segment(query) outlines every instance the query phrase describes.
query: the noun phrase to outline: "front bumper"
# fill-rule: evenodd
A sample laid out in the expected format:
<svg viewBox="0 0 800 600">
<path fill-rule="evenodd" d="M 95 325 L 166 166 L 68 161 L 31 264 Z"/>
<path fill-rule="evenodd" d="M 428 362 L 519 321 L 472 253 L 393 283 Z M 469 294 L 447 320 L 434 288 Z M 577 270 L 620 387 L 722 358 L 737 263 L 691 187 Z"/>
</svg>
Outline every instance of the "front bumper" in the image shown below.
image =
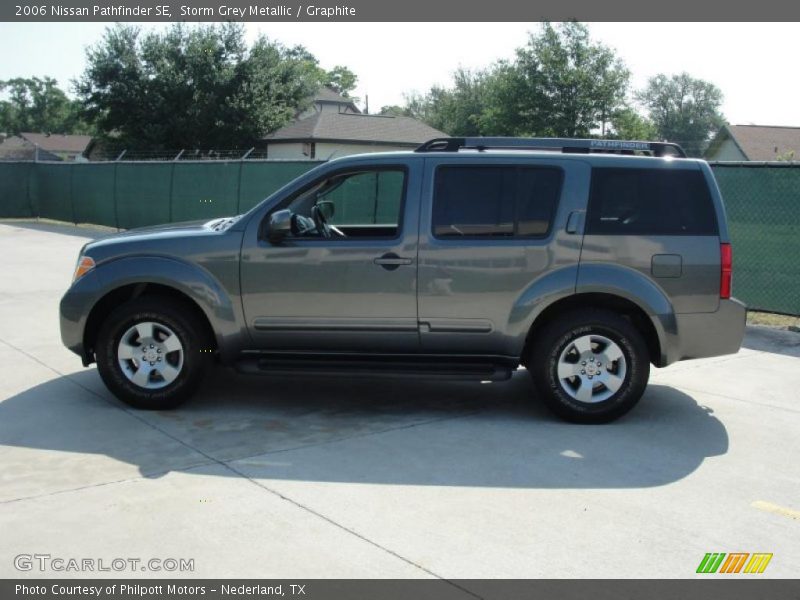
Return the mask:
<svg viewBox="0 0 800 600">
<path fill-rule="evenodd" d="M 81 357 L 83 363 L 85 367 L 93 362 L 94 358 L 89 349 L 84 346 L 84 335 L 88 316 L 96 300 L 96 295 L 93 291 L 96 283 L 94 271 L 85 275 L 69 288 L 62 298 L 59 305 L 59 312 L 60 330 L 62 342 L 67 348 Z"/>
</svg>

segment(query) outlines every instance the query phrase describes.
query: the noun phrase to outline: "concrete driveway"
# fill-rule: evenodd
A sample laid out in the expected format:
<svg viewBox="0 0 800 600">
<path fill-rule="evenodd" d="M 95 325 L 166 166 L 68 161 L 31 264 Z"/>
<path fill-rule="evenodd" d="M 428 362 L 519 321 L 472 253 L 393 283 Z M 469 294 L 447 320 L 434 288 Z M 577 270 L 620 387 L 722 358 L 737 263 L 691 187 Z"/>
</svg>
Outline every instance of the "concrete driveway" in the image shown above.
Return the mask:
<svg viewBox="0 0 800 600">
<path fill-rule="evenodd" d="M 61 346 L 57 318 L 57 302 L 69 283 L 79 249 L 94 230 L 8 221 L 0 225 L 0 520 L 0 577 L 86 576 L 94 573 L 16 570 L 13 559 L 22 553 L 111 561 L 116 558 L 194 559 L 194 572 L 133 572 L 134 576 L 326 578 L 330 577 L 467 578 L 595 577 L 691 578 L 706 552 L 767 552 L 775 555 L 762 577 L 796 577 L 800 546 L 800 334 L 749 328 L 745 347 L 738 355 L 680 364 L 655 372 L 642 403 L 624 419 L 607 426 L 574 426 L 556 421 L 537 403 L 524 370 L 505 383 L 488 384 L 331 380 L 237 376 L 218 368 L 195 400 L 176 412 L 136 412 L 119 403 L 104 388 L 94 368 L 82 369 L 79 359 Z M 93 575 L 130 576 L 129 572 L 106 572 Z"/>
</svg>

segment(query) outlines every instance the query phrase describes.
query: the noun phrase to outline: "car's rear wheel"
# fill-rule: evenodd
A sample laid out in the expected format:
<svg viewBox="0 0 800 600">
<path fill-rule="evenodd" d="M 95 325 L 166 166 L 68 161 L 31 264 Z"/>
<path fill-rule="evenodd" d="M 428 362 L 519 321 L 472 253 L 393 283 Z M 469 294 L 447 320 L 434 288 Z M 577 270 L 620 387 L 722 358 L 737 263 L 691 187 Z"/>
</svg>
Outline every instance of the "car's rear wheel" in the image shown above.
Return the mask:
<svg viewBox="0 0 800 600">
<path fill-rule="evenodd" d="M 649 354 L 643 337 L 628 319 L 611 311 L 596 309 L 585 309 L 564 314 L 537 334 L 527 366 L 542 400 L 555 414 L 568 421 L 582 423 L 602 423 L 614 420 L 628 412 L 640 399 L 646 387 L 649 376 Z"/>
<path fill-rule="evenodd" d="M 209 337 L 206 326 L 191 308 L 170 298 L 154 297 L 142 297 L 130 301 L 114 310 L 104 322 L 99 332 L 95 352 L 99 372 L 105 384 L 115 396 L 134 407 L 142 409 L 161 410 L 174 408 L 190 397 L 196 389 L 209 366 L 211 357 Z"/>
</svg>

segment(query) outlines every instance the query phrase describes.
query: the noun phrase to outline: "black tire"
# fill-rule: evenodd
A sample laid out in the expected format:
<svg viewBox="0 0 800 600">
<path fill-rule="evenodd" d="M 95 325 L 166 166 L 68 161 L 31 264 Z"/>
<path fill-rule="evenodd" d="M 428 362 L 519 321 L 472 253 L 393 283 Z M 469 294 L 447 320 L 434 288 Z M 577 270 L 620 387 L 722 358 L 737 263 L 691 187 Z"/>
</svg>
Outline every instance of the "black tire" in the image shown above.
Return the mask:
<svg viewBox="0 0 800 600">
<path fill-rule="evenodd" d="M 99 374 L 107 387 L 116 397 L 133 407 L 146 410 L 165 410 L 177 407 L 193 394 L 211 365 L 213 355 L 211 351 L 212 344 L 207 326 L 190 306 L 170 298 L 155 296 L 144 296 L 130 301 L 116 308 L 104 321 L 99 331 L 95 351 Z M 165 326 L 175 334 L 183 347 L 177 377 L 167 385 L 163 379 L 153 382 L 164 387 L 150 389 L 137 385 L 126 376 L 118 359 L 117 350 L 123 335 L 136 325 L 145 322 L 156 323 L 156 336 L 165 334 L 158 326 Z M 176 353 L 170 353 L 169 360 L 177 362 Z M 135 370 L 136 363 L 130 362 L 130 373 Z M 157 373 L 149 379 L 160 379 Z M 162 360 L 168 360 L 166 353 Z"/>
<path fill-rule="evenodd" d="M 546 406 L 554 413 L 565 420 L 576 423 L 591 424 L 606 423 L 621 417 L 634 407 L 643 394 L 648 382 L 650 366 L 648 349 L 642 336 L 628 319 L 612 311 L 600 309 L 583 309 L 563 314 L 536 334 L 527 366 L 538 392 Z M 620 386 L 615 392 L 605 387 L 600 381 L 600 376 L 596 375 L 596 383 L 584 382 L 599 389 L 599 394 L 611 394 L 605 399 L 594 402 L 582 402 L 571 395 L 563 388 L 573 382 L 576 390 L 584 376 L 577 375 L 572 379 L 566 379 L 563 387 L 558 375 L 558 365 L 561 354 L 572 346 L 572 353 L 576 352 L 573 342 L 588 335 L 600 336 L 612 341 L 623 352 L 625 373 Z M 602 365 L 602 369 L 618 369 L 620 362 Z"/>
</svg>

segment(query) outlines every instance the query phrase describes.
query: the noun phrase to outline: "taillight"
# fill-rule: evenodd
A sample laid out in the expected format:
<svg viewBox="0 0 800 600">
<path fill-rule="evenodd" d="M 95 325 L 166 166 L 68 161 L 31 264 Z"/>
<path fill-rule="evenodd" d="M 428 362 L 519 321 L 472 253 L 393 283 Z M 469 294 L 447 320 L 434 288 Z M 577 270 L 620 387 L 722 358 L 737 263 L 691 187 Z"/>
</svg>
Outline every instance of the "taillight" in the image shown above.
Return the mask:
<svg viewBox="0 0 800 600">
<path fill-rule="evenodd" d="M 728 299 L 731 297 L 732 279 L 732 248 L 730 243 L 723 243 L 720 245 L 721 257 L 721 268 L 720 291 L 720 299 Z"/>
</svg>

